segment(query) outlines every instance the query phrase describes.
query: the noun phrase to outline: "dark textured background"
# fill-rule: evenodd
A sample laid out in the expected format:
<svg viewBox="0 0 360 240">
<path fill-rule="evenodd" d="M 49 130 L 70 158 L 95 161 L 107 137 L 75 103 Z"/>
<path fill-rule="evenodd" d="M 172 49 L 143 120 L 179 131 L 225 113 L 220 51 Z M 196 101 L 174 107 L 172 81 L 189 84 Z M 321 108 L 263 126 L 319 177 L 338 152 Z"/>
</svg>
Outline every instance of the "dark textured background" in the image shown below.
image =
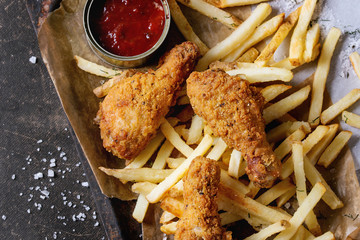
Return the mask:
<svg viewBox="0 0 360 240">
<path fill-rule="evenodd" d="M 98 193 L 98 189 L 92 185 L 93 177 L 88 172 L 90 168 L 79 159 L 73 138 L 71 128 L 63 111 L 59 100 L 47 71 L 41 59 L 35 32 L 24 1 L 0 0 L 0 122 L 1 126 L 0 153 L 0 239 L 106 239 L 106 231 L 112 226 L 104 226 L 101 221 L 103 210 L 110 202 Z M 48 169 L 52 169 L 56 173 L 54 178 L 48 177 Z M 43 178 L 35 179 L 33 175 L 40 172 L 44 174 Z M 31 56 L 35 56 L 37 61 L 34 65 L 28 60 Z M 53 157 L 56 161 L 56 167 L 50 167 L 50 161 Z M 90 183 L 90 187 L 86 187 L 86 183 Z"/>
</svg>

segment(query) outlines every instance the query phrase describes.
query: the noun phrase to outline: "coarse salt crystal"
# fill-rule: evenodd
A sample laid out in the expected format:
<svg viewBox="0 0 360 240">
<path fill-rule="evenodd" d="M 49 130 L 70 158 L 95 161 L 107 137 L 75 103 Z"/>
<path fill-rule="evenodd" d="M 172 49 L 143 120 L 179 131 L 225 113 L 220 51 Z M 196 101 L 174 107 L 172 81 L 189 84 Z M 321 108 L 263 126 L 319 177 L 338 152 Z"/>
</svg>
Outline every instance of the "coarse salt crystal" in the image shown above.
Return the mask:
<svg viewBox="0 0 360 240">
<path fill-rule="evenodd" d="M 37 58 L 35 56 L 31 56 L 29 59 L 29 61 L 33 64 L 35 64 L 37 62 Z"/>
<path fill-rule="evenodd" d="M 34 178 L 35 180 L 43 178 L 43 173 L 39 172 L 39 173 L 34 174 Z"/>
<path fill-rule="evenodd" d="M 88 182 L 83 182 L 80 184 L 84 187 L 89 187 L 89 186 Z"/>
<path fill-rule="evenodd" d="M 15 180 L 16 176 L 14 173 L 11 178 L 13 180 Z"/>
<path fill-rule="evenodd" d="M 54 171 L 50 169 L 48 169 L 48 175 L 47 173 L 48 177 L 53 178 L 55 175 Z"/>
<path fill-rule="evenodd" d="M 44 141 L 41 139 L 36 142 L 39 144 L 43 142 Z"/>
<path fill-rule="evenodd" d="M 7 219 L 6 215 L 2 215 L 2 219 L 5 221 Z"/>
</svg>

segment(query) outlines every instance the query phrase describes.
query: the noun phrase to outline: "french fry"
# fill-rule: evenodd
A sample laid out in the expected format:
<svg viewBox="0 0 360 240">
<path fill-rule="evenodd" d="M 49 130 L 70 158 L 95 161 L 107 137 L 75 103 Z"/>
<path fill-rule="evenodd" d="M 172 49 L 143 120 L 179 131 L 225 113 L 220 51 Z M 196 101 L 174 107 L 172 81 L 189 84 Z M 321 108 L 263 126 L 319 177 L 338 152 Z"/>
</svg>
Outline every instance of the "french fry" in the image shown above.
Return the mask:
<svg viewBox="0 0 360 240">
<path fill-rule="evenodd" d="M 311 102 L 308 121 L 312 127 L 319 125 L 319 119 L 323 104 L 323 97 L 325 86 L 326 81 L 328 74 L 330 66 L 331 59 L 336 45 L 341 34 L 340 30 L 336 28 L 332 28 L 328 34 L 325 40 L 321 53 L 320 58 L 318 61 L 317 68 L 314 76 L 312 93 L 311 96 Z"/>
<path fill-rule="evenodd" d="M 309 94 L 310 90 L 310 86 L 308 84 L 307 86 L 303 88 L 283 99 L 264 109 L 263 114 L 264 119 L 266 124 L 267 124 L 280 117 L 284 115 L 291 110 L 292 110 L 303 103 L 307 98 Z"/>
<path fill-rule="evenodd" d="M 140 194 L 138 198 L 133 212 L 132 217 L 140 223 L 142 223 L 146 214 L 149 204 L 149 203 L 145 197 L 144 195 Z"/>
<path fill-rule="evenodd" d="M 204 120 L 200 117 L 198 115 L 194 115 L 192 119 L 192 121 L 191 125 L 189 129 L 189 135 L 186 143 L 189 145 L 193 144 L 198 143 L 201 138 L 202 134 L 202 131 L 204 127 Z"/>
<path fill-rule="evenodd" d="M 339 124 L 331 124 L 333 125 L 328 125 L 329 129 L 325 136 L 308 152 L 307 156 L 310 162 L 314 165 L 319 159 L 319 158 L 325 149 L 330 143 L 335 136 L 337 131 L 339 127 Z"/>
<path fill-rule="evenodd" d="M 288 121 L 292 122 L 296 122 L 298 120 L 292 116 L 288 113 L 286 113 L 286 114 L 278 118 L 277 120 L 281 122 L 290 122 Z M 269 105 L 271 105 L 270 103 Z"/>
<path fill-rule="evenodd" d="M 306 134 L 312 131 L 309 123 L 307 122 L 297 121 L 295 122 L 285 122 L 267 132 L 267 138 L 268 142 L 272 143 L 273 142 L 277 142 L 285 138 L 290 135 L 301 127 L 303 127 L 303 130 Z"/>
<path fill-rule="evenodd" d="M 224 212 L 219 214 L 221 219 L 221 224 L 222 226 L 238 221 L 244 219 L 240 216 L 236 215 L 229 212 Z"/>
<path fill-rule="evenodd" d="M 247 5 L 256 4 L 262 2 L 269 1 L 267 0 L 219 0 L 221 1 L 213 0 L 207 0 L 207 1 L 215 6 L 219 7 L 220 8 L 232 7 L 237 6 L 243 6 Z"/>
<path fill-rule="evenodd" d="M 317 237 L 313 240 L 334 240 L 336 239 L 333 233 L 329 231 L 325 233 L 320 236 Z"/>
<path fill-rule="evenodd" d="M 160 129 L 161 131 L 169 142 L 185 156 L 188 157 L 191 155 L 194 150 L 183 141 L 179 135 L 170 124 L 167 120 L 163 120 L 165 121 L 160 125 Z"/>
<path fill-rule="evenodd" d="M 234 149 L 231 155 L 229 164 L 228 173 L 228 174 L 236 179 L 240 178 L 239 177 L 239 171 L 242 161 L 243 163 L 243 158 L 241 152 L 238 151 Z"/>
<path fill-rule="evenodd" d="M 297 198 L 299 205 L 301 205 L 307 196 L 306 185 L 306 179 L 304 169 L 303 150 L 303 146 L 301 142 L 294 142 L 292 146 L 292 155 L 294 167 L 294 171 L 296 188 L 296 192 Z M 321 234 L 321 229 L 316 217 L 313 211 L 311 210 L 308 214 L 305 219 L 305 222 L 309 230 L 316 236 Z"/>
<path fill-rule="evenodd" d="M 130 77 L 136 73 L 135 70 L 131 69 L 127 69 L 129 70 L 124 70 L 114 77 L 110 79 L 103 84 L 93 90 L 93 93 L 99 98 L 101 98 L 107 95 L 112 87 L 117 83 L 126 78 Z"/>
<path fill-rule="evenodd" d="M 218 161 L 226 150 L 228 146 L 227 145 L 220 137 L 219 139 L 216 143 L 212 149 L 208 154 L 206 157 L 214 160 Z"/>
<path fill-rule="evenodd" d="M 233 15 L 210 4 L 205 1 L 201 0 L 176 0 L 186 6 L 191 8 L 214 20 L 220 22 L 228 27 L 232 29 L 235 29 L 243 22 Z"/>
<path fill-rule="evenodd" d="M 326 124 L 332 120 L 338 115 L 353 104 L 360 99 L 360 89 L 353 89 L 345 96 L 336 103 L 331 106 L 325 110 L 321 113 L 320 118 L 322 124 Z"/>
<path fill-rule="evenodd" d="M 333 210 L 340 208 L 344 206 L 343 202 L 339 199 L 330 187 L 316 168 L 310 162 L 307 158 L 308 157 L 304 157 L 304 165 L 305 175 L 306 177 L 313 186 L 317 183 L 319 182 L 323 184 L 325 186 L 326 190 L 326 191 L 322 198 L 325 203 Z"/>
<path fill-rule="evenodd" d="M 353 127 L 355 127 L 360 129 L 360 116 L 351 112 L 345 111 L 343 111 L 342 114 L 342 120 L 347 124 Z"/>
<path fill-rule="evenodd" d="M 301 11 L 299 17 L 298 22 L 294 30 L 292 37 L 291 37 L 289 53 L 289 59 L 292 65 L 297 66 L 301 65 L 303 61 L 303 54 L 305 46 L 305 44 L 306 32 L 315 8 L 316 4 L 316 0 L 305 0 L 305 1 L 301 9 Z"/>
<path fill-rule="evenodd" d="M 273 84 L 266 87 L 261 90 L 261 94 L 262 94 L 265 100 L 265 102 L 268 102 L 272 100 L 277 97 L 277 96 L 293 87 L 288 85 L 282 84 Z"/>
<path fill-rule="evenodd" d="M 334 139 L 331 143 L 324 151 L 319 159 L 318 164 L 323 166 L 326 168 L 334 161 L 342 149 L 346 144 L 352 135 L 352 132 L 348 131 L 341 131 Z"/>
<path fill-rule="evenodd" d="M 248 82 L 252 83 L 263 82 L 267 82 L 271 81 L 280 80 L 286 82 L 290 82 L 293 77 L 293 73 L 289 70 L 283 68 L 267 67 L 260 68 L 256 67 L 242 67 L 232 70 L 226 71 L 229 75 L 233 76 L 238 75 L 243 75 Z"/>
<path fill-rule="evenodd" d="M 167 194 L 167 196 L 175 198 L 182 198 L 183 196 L 183 192 L 184 188 L 183 185 L 183 181 L 181 180 L 178 182 L 172 187 L 170 189 L 166 194 Z"/>
<path fill-rule="evenodd" d="M 213 140 L 209 135 L 205 135 L 203 139 L 198 146 L 182 164 L 170 175 L 163 181 L 150 193 L 146 196 L 149 202 L 152 203 L 158 202 L 169 189 L 181 179 L 189 167 L 189 166 L 194 158 L 198 156 L 201 156 L 206 153 L 207 150 L 211 147 Z"/>
<path fill-rule="evenodd" d="M 175 234 L 177 227 L 177 222 L 170 222 L 172 223 L 163 224 L 160 228 L 161 231 L 166 234 L 169 235 Z"/>
<path fill-rule="evenodd" d="M 243 54 L 235 61 L 240 62 L 244 62 L 253 63 L 258 56 L 259 55 L 259 51 L 256 48 L 252 47 Z"/>
<path fill-rule="evenodd" d="M 235 179 L 229 176 L 227 172 L 225 170 L 221 169 L 220 182 L 224 185 L 229 187 L 244 194 L 248 194 L 250 191 L 250 189 L 244 184 L 242 182 Z"/>
<path fill-rule="evenodd" d="M 138 183 L 134 183 L 131 187 L 131 190 L 136 193 L 144 195 L 146 195 L 152 191 L 157 185 L 157 184 L 149 182 L 136 182 Z"/>
<path fill-rule="evenodd" d="M 91 74 L 96 75 L 101 77 L 112 78 L 121 74 L 122 74 L 123 71 L 118 69 L 108 68 L 97 64 L 87 60 L 79 56 L 75 55 L 74 58 L 76 62 L 78 67 L 84 71 L 85 71 Z"/>
<path fill-rule="evenodd" d="M 294 196 L 296 192 L 296 188 L 295 188 L 288 190 L 288 191 L 280 196 L 279 197 L 276 201 L 277 205 L 277 207 L 281 207 L 286 203 Z"/>
<path fill-rule="evenodd" d="M 313 51 L 319 40 L 320 36 L 320 29 L 319 24 L 314 24 L 307 32 L 306 36 L 305 47 L 304 55 L 303 56 L 304 62 L 310 62 L 312 59 L 313 55 Z"/>
<path fill-rule="evenodd" d="M 301 9 L 301 7 L 300 7 L 296 9 L 296 10 L 289 14 L 289 15 L 283 22 L 271 40 L 267 45 L 262 51 L 261 53 L 255 61 L 256 64 L 260 67 L 264 67 L 273 56 L 275 52 L 289 33 L 294 26 L 298 19 Z"/>
<path fill-rule="evenodd" d="M 173 220 L 173 219 L 177 217 L 173 214 L 167 211 L 164 211 L 161 216 L 160 219 L 159 223 L 160 222 L 162 224 L 166 224 Z"/>
<path fill-rule="evenodd" d="M 253 181 L 250 181 L 250 183 L 248 185 L 249 192 L 245 195 L 251 198 L 255 198 L 256 194 L 257 195 L 260 190 L 260 188 L 256 185 L 255 185 Z"/>
<path fill-rule="evenodd" d="M 303 202 L 296 211 L 289 221 L 290 222 L 291 226 L 283 231 L 278 235 L 273 239 L 275 240 L 285 240 L 289 239 L 293 236 L 304 221 L 309 212 L 312 210 L 319 201 L 324 194 L 326 190 L 326 189 L 321 183 L 317 183 L 310 192 L 308 196 L 305 198 Z"/>
<path fill-rule="evenodd" d="M 301 141 L 306 136 L 306 132 L 304 131 L 303 127 L 301 127 L 293 133 L 282 142 L 274 151 L 274 153 L 277 158 L 278 159 L 282 159 L 291 151 L 292 147 L 292 143 L 295 141 Z"/>
<path fill-rule="evenodd" d="M 142 152 L 128 165 L 124 168 L 129 169 L 140 168 L 144 166 L 150 158 L 159 147 L 165 138 L 163 134 L 159 133 L 158 133 L 155 138 L 150 141 L 150 142 Z"/>
<path fill-rule="evenodd" d="M 167 158 L 166 161 L 168 165 L 168 167 L 174 169 L 180 166 L 186 159 L 187 158 Z"/>
<path fill-rule="evenodd" d="M 284 230 L 289 227 L 290 227 L 290 223 L 289 222 L 285 220 L 281 220 L 281 221 L 275 223 L 263 229 L 257 233 L 254 234 L 244 239 L 247 240 L 265 240 L 269 237 L 275 234 Z"/>
<path fill-rule="evenodd" d="M 174 147 L 167 139 L 160 148 L 152 166 L 152 168 L 157 169 L 164 169 L 166 165 L 166 160 L 171 154 L 174 148 Z"/>
<path fill-rule="evenodd" d="M 195 43 L 199 48 L 201 54 L 204 55 L 209 49 L 200 39 L 195 33 L 186 18 L 183 14 L 179 6 L 176 1 L 177 0 L 169 0 L 168 2 L 170 10 L 171 10 L 171 16 L 179 30 L 185 38 L 186 39 Z"/>
<path fill-rule="evenodd" d="M 99 167 L 100 170 L 104 172 L 108 175 L 113 176 L 123 181 L 127 182 L 131 181 L 136 182 L 147 182 L 158 183 L 162 181 L 174 171 L 175 170 L 169 169 L 157 169 L 147 168 L 125 169 L 110 169 L 102 167 Z"/>
<path fill-rule="evenodd" d="M 251 36 L 244 42 L 240 45 L 239 45 L 233 50 L 224 58 L 222 59 L 226 62 L 232 62 L 236 60 L 237 59 L 250 48 L 274 33 L 279 27 L 283 21 L 284 19 L 285 14 L 283 13 L 276 16 L 257 27 Z"/>
<path fill-rule="evenodd" d="M 175 215 L 176 217 L 181 218 L 183 214 L 184 207 L 184 203 L 178 199 L 177 198 L 169 197 L 165 197 L 161 202 L 160 207 L 165 211 L 167 211 Z"/>
<path fill-rule="evenodd" d="M 252 13 L 235 31 L 222 41 L 218 43 L 215 47 L 211 48 L 199 61 L 196 67 L 196 71 L 203 71 L 208 67 L 210 63 L 220 59 L 224 57 L 231 52 L 234 47 L 240 45 L 245 42 L 249 35 L 254 32 L 255 28 L 270 14 L 271 10 L 270 5 L 265 3 L 260 3 Z"/>
<path fill-rule="evenodd" d="M 320 54 L 320 51 L 321 45 L 319 42 L 316 46 L 315 44 L 314 50 L 313 48 L 311 59 L 310 62 L 315 60 Z"/>
<path fill-rule="evenodd" d="M 256 201 L 257 201 L 264 205 L 268 205 L 276 199 L 288 191 L 295 188 L 295 186 L 291 183 L 289 179 L 286 179 L 278 183 L 269 189 L 257 198 Z"/>
<path fill-rule="evenodd" d="M 278 62 L 276 62 L 270 65 L 272 67 L 282 68 L 290 70 L 292 70 L 300 66 L 299 64 L 299 66 L 295 66 L 291 63 L 289 58 L 285 58 L 283 59 Z"/>
<path fill-rule="evenodd" d="M 190 104 L 190 100 L 188 96 L 186 94 L 185 96 L 179 97 L 177 101 L 177 105 L 185 105 Z"/>
<path fill-rule="evenodd" d="M 352 64 L 353 68 L 359 79 L 360 79 L 360 57 L 359 53 L 355 52 L 353 52 L 349 57 Z"/>
<path fill-rule="evenodd" d="M 328 126 L 324 126 L 320 125 L 310 134 L 308 136 L 305 140 L 302 141 L 303 147 L 303 152 L 305 156 L 323 137 L 324 137 L 327 132 L 329 128 Z M 292 157 L 288 159 L 283 163 L 280 175 L 280 179 L 284 179 L 290 176 L 294 169 Z"/>
</svg>

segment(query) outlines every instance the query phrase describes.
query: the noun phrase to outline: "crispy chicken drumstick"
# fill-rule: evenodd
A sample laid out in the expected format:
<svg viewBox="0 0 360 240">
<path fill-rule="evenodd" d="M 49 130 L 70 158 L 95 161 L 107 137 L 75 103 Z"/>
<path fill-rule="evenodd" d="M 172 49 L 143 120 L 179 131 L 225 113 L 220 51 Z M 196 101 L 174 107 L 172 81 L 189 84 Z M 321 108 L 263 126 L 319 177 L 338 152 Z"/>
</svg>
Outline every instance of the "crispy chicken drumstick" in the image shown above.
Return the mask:
<svg viewBox="0 0 360 240">
<path fill-rule="evenodd" d="M 193 72 L 187 80 L 187 92 L 189 96 L 191 104 L 194 109 L 195 113 L 204 118 L 207 123 L 216 135 L 221 137 L 229 146 L 234 148 L 242 153 L 247 162 L 247 173 L 250 179 L 256 184 L 261 187 L 270 187 L 279 175 L 280 166 L 280 162 L 275 156 L 269 144 L 266 139 L 264 121 L 262 117 L 262 112 L 264 100 L 260 92 L 254 87 L 249 86 L 248 82 L 236 76 L 231 76 L 221 70 L 211 69 L 204 72 Z"/>
<path fill-rule="evenodd" d="M 174 47 L 174 48 L 160 60 L 161 67 L 154 71 L 150 70 L 146 73 L 138 73 L 117 83 L 110 91 L 101 104 L 98 114 L 100 121 L 101 138 L 103 139 L 103 146 L 117 157 L 125 159 L 132 159 L 138 155 L 155 135 L 161 123 L 161 119 L 168 113 L 170 107 L 175 104 L 177 93 L 185 79 L 187 78 L 193 69 L 199 57 L 199 51 L 197 46 L 189 41 Z"/>
<path fill-rule="evenodd" d="M 192 161 L 187 174 L 184 178 L 184 202 L 185 208 L 184 213 L 177 225 L 177 230 L 175 236 L 175 240 L 231 240 L 231 232 L 225 232 L 225 229 L 221 225 L 221 221 L 218 212 L 218 207 L 216 198 L 220 181 L 220 169 L 216 162 L 213 160 L 202 157 L 197 157 Z"/>
</svg>

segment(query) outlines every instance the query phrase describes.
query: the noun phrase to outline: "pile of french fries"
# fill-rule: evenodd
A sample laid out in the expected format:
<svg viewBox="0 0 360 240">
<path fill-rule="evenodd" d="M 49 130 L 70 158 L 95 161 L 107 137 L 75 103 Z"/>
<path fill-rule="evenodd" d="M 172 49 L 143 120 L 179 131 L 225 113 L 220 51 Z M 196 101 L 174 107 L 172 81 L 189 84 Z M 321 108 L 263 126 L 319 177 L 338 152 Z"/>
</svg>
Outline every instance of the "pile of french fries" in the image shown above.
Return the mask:
<svg viewBox="0 0 360 240">
<path fill-rule="evenodd" d="M 161 207 L 164 211 L 160 219 L 161 231 L 167 234 L 175 234 L 176 225 L 184 210 L 182 178 L 188 169 L 191 162 L 196 156 L 203 156 L 218 161 L 221 168 L 221 182 L 218 195 L 218 202 L 222 224 L 226 225 L 244 219 L 258 232 L 246 239 L 265 239 L 276 234 L 275 239 L 335 239 L 334 234 L 330 232 L 323 233 L 313 209 L 321 198 L 333 210 L 343 207 L 343 203 L 323 178 L 315 165 L 327 167 L 333 163 L 352 135 L 350 131 L 340 131 L 338 122 L 329 125 L 339 114 L 348 125 L 360 128 L 360 116 L 345 110 L 360 99 L 360 89 L 353 90 L 336 103 L 324 110 L 323 103 L 325 86 L 333 53 L 342 31 L 336 28 L 331 28 L 322 46 L 319 41 L 320 29 L 318 24 L 309 26 L 316 4 L 316 0 L 305 0 L 304 4 L 286 17 L 284 13 L 265 21 L 271 12 L 270 4 L 260 3 L 244 22 L 221 8 L 246 5 L 264 2 L 260 0 L 222 0 L 218 1 L 190 0 L 178 0 L 181 4 L 194 9 L 216 21 L 220 22 L 234 31 L 210 50 L 195 33 L 175 0 L 168 0 L 173 20 L 186 39 L 194 42 L 198 45 L 203 56 L 196 67 L 196 71 L 204 71 L 214 61 L 231 62 L 231 69 L 227 69 L 228 63 L 220 65 L 229 75 L 240 75 L 251 83 L 257 83 L 277 81 L 290 82 L 293 77 L 291 70 L 315 60 L 319 57 L 313 83 L 286 94 L 293 87 L 284 83 L 268 84 L 260 90 L 267 103 L 263 112 L 265 123 L 275 126 L 267 132 L 267 139 L 274 148 L 274 152 L 277 158 L 282 160 L 282 168 L 279 181 L 271 189 L 260 189 L 247 179 L 245 172 L 246 164 L 241 152 L 228 147 L 222 139 L 214 135 L 203 119 L 196 115 L 189 115 L 186 107 L 180 114 L 187 119 L 191 119 L 190 125 L 176 117 L 169 117 L 162 122 L 159 133 L 141 153 L 123 169 L 108 169 L 103 167 L 99 168 L 110 176 L 114 176 L 124 183 L 133 182 L 132 191 L 139 194 L 133 216 L 138 222 L 142 223 L 148 208 L 149 204 L 161 202 Z M 76 56 L 77 65 L 86 72 L 111 79 L 93 91 L 100 98 L 106 96 L 112 86 L 124 78 L 133 74 L 133 70 L 116 70 L 103 67 Z M 288 57 L 278 62 L 274 62 L 273 55 L 283 41 L 293 29 Z M 307 121 L 299 121 L 288 113 L 302 104 L 311 97 Z M 360 79 L 360 56 L 356 52 L 349 56 L 355 70 Z M 290 199 L 296 199 L 299 206 L 291 216 L 285 211 L 290 205 Z M 181 93 L 177 105 L 190 105 L 185 88 Z M 259 49 L 257 44 L 272 35 L 265 48 Z M 280 94 L 287 95 L 279 100 Z"/>
</svg>

